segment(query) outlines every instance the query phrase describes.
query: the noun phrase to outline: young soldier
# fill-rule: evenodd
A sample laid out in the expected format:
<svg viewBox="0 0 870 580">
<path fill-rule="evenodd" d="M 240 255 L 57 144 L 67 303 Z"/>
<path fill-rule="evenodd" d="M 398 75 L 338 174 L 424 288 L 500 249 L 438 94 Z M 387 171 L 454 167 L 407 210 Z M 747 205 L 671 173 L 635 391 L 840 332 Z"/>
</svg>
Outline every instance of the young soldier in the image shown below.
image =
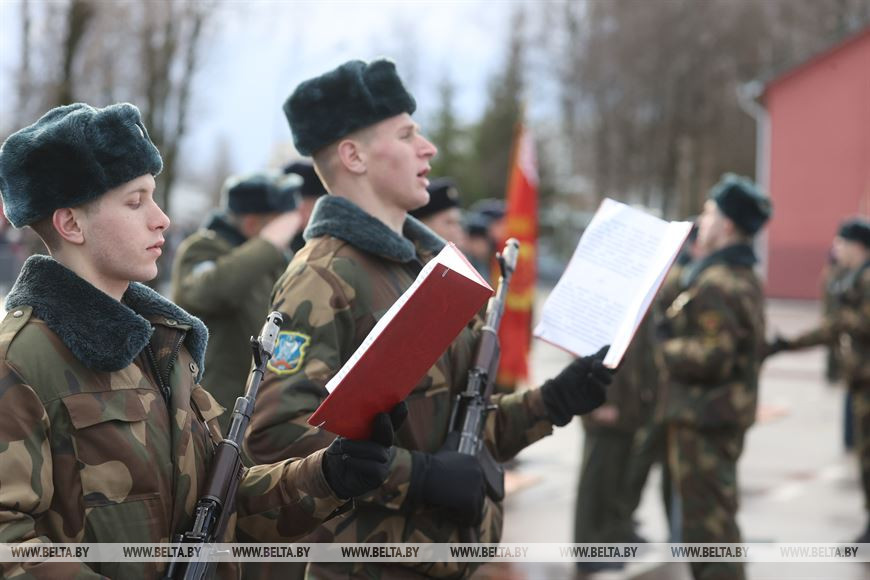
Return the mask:
<svg viewBox="0 0 870 580">
<path fill-rule="evenodd" d="M 208 332 L 199 320 L 140 283 L 154 278 L 169 219 L 155 203 L 152 192 L 163 162 L 142 124 L 138 108 L 122 103 L 99 109 L 77 103 L 53 109 L 35 123 L 11 135 L 0 150 L 0 187 L 7 217 L 15 227 L 30 225 L 43 239 L 52 257 L 34 256 L 26 262 L 6 302 L 9 313 L 0 326 L 0 542 L 111 542 L 142 543 L 165 542 L 191 527 L 193 507 L 204 486 L 216 444 L 221 440 L 216 417 L 223 411 L 199 384 Z M 236 511 L 221 541 L 246 540 L 288 541 L 309 531 L 349 498 L 377 487 L 386 478 L 392 427 L 384 414 L 376 419 L 375 429 L 382 442 L 339 440 L 324 452 L 245 470 L 236 495 Z M 48 578 L 94 577 L 99 574 L 116 578 L 158 578 L 165 563 L 3 563 L 3 576 L 25 573 Z"/>
<path fill-rule="evenodd" d="M 305 421 L 326 395 L 325 384 L 353 353 L 386 310 L 410 286 L 425 263 L 441 249 L 444 242 L 406 212 L 427 204 L 429 161 L 437 152 L 409 115 L 415 110 L 415 101 L 402 84 L 391 61 L 381 60 L 368 63 L 355 60 L 299 85 L 284 105 L 298 151 L 310 155 L 330 194 L 320 199 L 305 233 L 307 241 L 276 286 L 272 306 L 286 315 L 279 341 L 286 345 L 284 357 L 273 361 L 263 383 L 262 400 L 253 418 L 245 449 L 259 461 L 304 455 L 330 444 L 335 435 L 308 426 Z M 472 528 L 481 542 L 498 542 L 502 525 L 502 505 L 486 496 L 481 466 L 476 457 L 455 452 L 444 445 L 454 396 L 464 387 L 477 335 L 475 324 L 469 324 L 408 397 L 409 419 L 399 433 L 388 479 L 378 490 L 357 500 L 357 509 L 346 517 L 333 519 L 313 534 L 314 541 L 365 542 L 459 542 L 460 529 Z M 592 410 L 603 402 L 610 375 L 595 356 L 578 359 L 540 389 L 495 398 L 487 429 L 488 446 L 498 460 L 507 460 L 527 445 L 551 432 L 552 425 L 566 425 L 574 415 Z M 348 563 L 314 563 L 308 570 L 316 577 L 380 577 L 453 576 L 471 573 L 469 562 L 435 562 L 401 565 Z M 383 368 L 382 381 L 390 381 L 390 368 Z"/>
<path fill-rule="evenodd" d="M 784 350 L 794 350 L 816 345 L 839 345 L 843 376 L 847 382 L 852 399 L 853 428 L 860 466 L 868 523 L 866 529 L 854 542 L 861 543 L 870 543 L 870 222 L 865 218 L 853 218 L 843 223 L 835 240 L 834 249 L 837 262 L 849 272 L 843 279 L 838 308 L 829 313 L 824 320 L 822 326 L 790 340 L 780 338 L 769 347 L 768 354 Z"/>
<path fill-rule="evenodd" d="M 670 470 L 679 499 L 677 526 L 682 535 L 673 541 L 690 542 L 741 542 L 736 517 L 738 505 L 736 471 L 745 433 L 754 421 L 757 403 L 758 379 L 765 334 L 762 287 L 752 268 L 757 260 L 751 245 L 753 238 L 770 216 L 770 203 L 748 179 L 727 173 L 714 188 L 700 218 L 696 249 L 700 257 L 685 269 L 680 279 L 681 291 L 666 311 L 672 337 L 663 343 L 663 353 L 670 377 L 666 414 L 668 424 Z M 695 579 L 724 578 L 744 578 L 741 563 L 693 562 L 692 569 Z"/>
<path fill-rule="evenodd" d="M 301 218 L 297 209 L 296 197 L 303 180 L 297 176 L 278 177 L 265 173 L 257 173 L 243 177 L 231 177 L 224 183 L 222 198 L 223 208 L 210 215 L 203 228 L 184 240 L 175 257 L 172 272 L 172 299 L 180 306 L 203 320 L 211 336 L 205 358 L 205 371 L 202 384 L 223 408 L 232 409 L 237 397 L 243 395 L 247 377 L 251 367 L 250 336 L 256 335 L 268 310 L 271 289 L 288 264 L 291 241 L 300 228 Z M 222 431 L 229 427 L 230 413 L 225 413 L 219 418 Z"/>
</svg>

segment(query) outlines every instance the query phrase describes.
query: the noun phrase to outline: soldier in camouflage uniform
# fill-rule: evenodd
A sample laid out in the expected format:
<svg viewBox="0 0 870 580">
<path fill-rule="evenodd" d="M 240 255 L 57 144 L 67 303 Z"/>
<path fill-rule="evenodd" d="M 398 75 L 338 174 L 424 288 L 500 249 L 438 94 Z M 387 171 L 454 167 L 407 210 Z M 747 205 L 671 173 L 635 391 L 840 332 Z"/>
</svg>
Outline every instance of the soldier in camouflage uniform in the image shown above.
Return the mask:
<svg viewBox="0 0 870 580">
<path fill-rule="evenodd" d="M 205 323 L 210 335 L 202 384 L 223 408 L 232 409 L 237 397 L 242 396 L 251 365 L 250 336 L 257 334 L 269 305 L 271 289 L 289 262 L 289 244 L 300 228 L 301 218 L 296 208 L 296 197 L 302 184 L 301 177 L 294 175 L 279 179 L 267 173 L 257 173 L 243 177 L 230 177 L 224 185 L 222 195 L 224 208 L 213 212 L 200 230 L 182 242 L 174 259 L 172 274 L 172 300 Z M 225 413 L 218 419 L 224 432 L 229 426 L 230 413 Z"/>
<path fill-rule="evenodd" d="M 752 268 L 757 260 L 751 245 L 753 237 L 761 228 L 770 215 L 770 202 L 748 179 L 726 174 L 714 188 L 699 220 L 697 247 L 700 258 L 683 271 L 680 293 L 666 311 L 671 337 L 663 343 L 663 353 L 670 377 L 666 406 L 671 474 L 678 497 L 676 509 L 680 535 L 676 542 L 741 542 L 736 519 L 738 506 L 737 467 L 746 431 L 754 421 L 757 403 L 759 370 L 764 346 L 765 329 L 762 288 Z M 733 562 L 692 562 L 692 571 L 695 579 L 744 578 L 743 565 Z"/>
<path fill-rule="evenodd" d="M 154 278 L 168 219 L 154 201 L 153 192 L 162 161 L 133 105 L 119 104 L 102 109 L 76 104 L 53 109 L 32 125 L 11 135 L 0 150 L 0 187 L 7 217 L 15 227 L 30 225 L 44 241 L 52 256 L 33 256 L 25 264 L 6 302 L 9 313 L 0 325 L 0 543 L 107 542 L 143 543 L 166 542 L 192 525 L 192 513 L 221 435 L 216 419 L 223 410 L 199 383 L 208 333 L 200 321 L 139 282 Z M 311 530 L 353 496 L 375 489 L 387 476 L 392 426 L 383 414 L 375 426 L 382 443 L 337 439 L 330 448 L 302 459 L 288 460 L 244 470 L 235 499 L 236 510 L 221 541 L 289 541 Z M 3 577 L 79 577 L 158 578 L 166 563 L 5 562 L 3 563 Z M 222 578 L 233 574 L 233 565 L 220 565 Z"/>
<path fill-rule="evenodd" d="M 406 212 L 427 203 L 427 175 L 435 147 L 421 135 L 410 116 L 416 104 L 402 84 L 391 61 L 381 60 L 368 63 L 353 60 L 322 76 L 302 83 L 284 105 L 298 151 L 311 155 L 330 194 L 319 200 L 305 235 L 307 242 L 276 285 L 272 307 L 285 314 L 280 340 L 282 354 L 270 364 L 245 446 L 251 456 L 263 462 L 308 454 L 329 445 L 335 435 L 307 425 L 306 420 L 327 394 L 324 385 L 354 352 L 378 320 L 415 279 L 425 263 L 443 247 L 444 242 Z M 454 397 L 465 385 L 480 321 L 476 319 L 467 326 L 408 396 L 409 419 L 399 431 L 387 481 L 374 492 L 358 499 L 354 512 L 331 520 L 313 534 L 314 541 L 365 542 L 458 542 L 463 528 L 484 542 L 498 542 L 502 525 L 502 505 L 486 495 L 481 467 L 476 457 L 457 453 L 444 446 Z M 504 460 L 577 415 L 601 405 L 610 376 L 599 357 L 579 358 L 541 388 L 494 398 L 496 410 L 488 416 L 487 446 L 498 460 Z M 431 562 L 411 564 L 319 563 L 309 566 L 309 574 L 316 578 L 459 577 L 469 574 L 475 565 L 463 562 Z M 382 381 L 390 381 L 390 368 L 384 368 Z"/>
<path fill-rule="evenodd" d="M 768 348 L 768 355 L 783 350 L 793 350 L 821 344 L 839 345 L 842 363 L 842 372 L 852 396 L 854 439 L 859 460 L 868 521 L 867 528 L 855 541 L 859 543 L 870 543 L 870 222 L 865 218 L 856 218 L 844 222 L 835 241 L 836 260 L 850 272 L 845 278 L 838 308 L 825 318 L 821 326 L 789 341 L 780 337 Z"/>
<path fill-rule="evenodd" d="M 653 316 L 648 316 L 639 328 L 619 367 L 608 390 L 606 403 L 582 418 L 585 437 L 575 512 L 574 539 L 576 543 L 627 543 L 636 540 L 631 519 L 628 472 L 635 435 L 651 413 L 663 364 L 655 333 Z M 590 562 L 578 562 L 578 568 L 587 572 L 611 568 L 623 568 L 622 562 Z"/>
</svg>

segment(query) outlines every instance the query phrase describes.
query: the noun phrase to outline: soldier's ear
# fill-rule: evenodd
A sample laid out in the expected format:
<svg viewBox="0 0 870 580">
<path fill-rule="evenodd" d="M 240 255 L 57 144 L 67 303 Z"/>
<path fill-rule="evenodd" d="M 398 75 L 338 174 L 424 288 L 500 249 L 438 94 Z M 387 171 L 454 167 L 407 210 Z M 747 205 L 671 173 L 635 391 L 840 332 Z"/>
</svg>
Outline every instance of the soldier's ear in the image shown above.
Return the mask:
<svg viewBox="0 0 870 580">
<path fill-rule="evenodd" d="M 352 138 L 348 138 L 340 141 L 337 146 L 337 156 L 341 165 L 350 172 L 357 175 L 361 175 L 365 173 L 367 168 L 366 159 L 363 149 L 363 142 Z"/>
<path fill-rule="evenodd" d="M 85 240 L 84 233 L 80 220 L 83 213 L 75 208 L 59 208 L 54 211 L 51 222 L 54 228 L 62 239 L 75 245 L 79 245 L 83 244 Z"/>
</svg>

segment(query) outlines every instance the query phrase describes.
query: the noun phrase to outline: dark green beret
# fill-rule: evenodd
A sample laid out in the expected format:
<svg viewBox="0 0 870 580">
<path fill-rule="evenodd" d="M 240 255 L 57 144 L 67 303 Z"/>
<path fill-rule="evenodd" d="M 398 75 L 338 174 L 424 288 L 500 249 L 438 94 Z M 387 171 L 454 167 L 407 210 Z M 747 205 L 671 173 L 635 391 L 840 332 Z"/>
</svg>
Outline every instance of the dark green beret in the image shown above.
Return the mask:
<svg viewBox="0 0 870 580">
<path fill-rule="evenodd" d="M 843 239 L 863 244 L 865 247 L 870 248 L 870 223 L 867 219 L 858 217 L 847 220 L 841 224 L 838 234 Z"/>
<path fill-rule="evenodd" d="M 409 212 L 414 218 L 422 219 L 438 213 L 445 210 L 459 206 L 460 198 L 458 189 L 452 179 L 448 177 L 443 177 L 432 180 L 427 188 L 430 196 L 429 202 L 424 206 Z"/>
<path fill-rule="evenodd" d="M 308 198 L 317 198 L 328 193 L 316 172 L 312 163 L 303 161 L 298 161 L 286 165 L 283 170 L 285 174 L 294 174 L 299 176 L 303 179 L 303 183 L 300 196 Z"/>
<path fill-rule="evenodd" d="M 746 234 L 753 235 L 759 231 L 772 214 L 772 206 L 769 198 L 760 192 L 752 180 L 727 172 L 711 190 L 711 197 L 717 204 L 721 212 Z"/>
<path fill-rule="evenodd" d="M 397 73 L 394 62 L 382 59 L 368 63 L 358 60 L 352 60 L 329 72 L 301 83 L 285 102 L 283 108 L 292 132 L 296 148 L 302 155 L 309 155 L 353 132 L 402 113 L 413 113 L 417 107 L 413 96 L 407 91 Z"/>
<path fill-rule="evenodd" d="M 232 212 L 238 214 L 262 214 L 291 211 L 297 207 L 297 197 L 302 185 L 301 177 L 294 175 L 275 175 L 268 173 L 262 172 L 243 176 L 235 176 L 228 178 L 224 184 L 223 191 L 227 207 Z"/>
<path fill-rule="evenodd" d="M 15 227 L 23 227 L 49 216 L 58 208 L 77 206 L 97 198 L 109 190 L 145 174 L 158 175 L 162 169 L 162 159 L 142 123 L 139 110 L 128 102 L 97 109 L 81 102 L 51 109 L 35 123 L 12 134 L 0 148 L 0 185 L 6 216 Z"/>
</svg>

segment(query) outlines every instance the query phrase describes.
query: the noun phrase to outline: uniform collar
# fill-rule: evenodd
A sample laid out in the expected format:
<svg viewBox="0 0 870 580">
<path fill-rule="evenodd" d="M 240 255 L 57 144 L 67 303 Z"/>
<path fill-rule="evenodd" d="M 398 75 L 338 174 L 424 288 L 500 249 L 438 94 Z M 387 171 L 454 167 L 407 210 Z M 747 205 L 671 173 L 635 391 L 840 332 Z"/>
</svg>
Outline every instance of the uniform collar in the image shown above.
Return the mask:
<svg viewBox="0 0 870 580">
<path fill-rule="evenodd" d="M 712 253 L 708 256 L 700 260 L 693 262 L 686 267 L 681 277 L 681 285 L 684 290 L 692 285 L 706 269 L 717 264 L 721 264 L 734 267 L 734 266 L 753 267 L 758 261 L 753 249 L 749 244 L 740 243 L 728 246 Z"/>
<path fill-rule="evenodd" d="M 199 381 L 202 372 L 208 333 L 203 323 L 143 284 L 131 283 L 120 303 L 50 257 L 35 254 L 26 261 L 6 301 L 6 309 L 12 309 L 21 306 L 31 306 L 35 315 L 54 331 L 75 357 L 87 367 L 99 371 L 114 372 L 128 367 L 149 342 L 153 329 L 150 321 L 186 330 L 185 344 L 199 367 Z"/>
<path fill-rule="evenodd" d="M 420 256 L 426 258 L 428 254 L 435 254 L 444 247 L 445 241 L 420 222 L 411 216 L 406 217 L 403 227 L 403 236 L 399 235 L 381 221 L 373 217 L 345 198 L 329 195 L 320 198 L 314 208 L 309 224 L 304 233 L 305 240 L 328 235 L 340 239 L 362 250 L 397 262 L 406 263 L 416 259 Z"/>
<path fill-rule="evenodd" d="M 233 246 L 239 246 L 246 242 L 247 238 L 229 221 L 226 213 L 220 210 L 216 210 L 209 215 L 203 225 L 203 228 L 213 231 L 217 235 Z"/>
</svg>

